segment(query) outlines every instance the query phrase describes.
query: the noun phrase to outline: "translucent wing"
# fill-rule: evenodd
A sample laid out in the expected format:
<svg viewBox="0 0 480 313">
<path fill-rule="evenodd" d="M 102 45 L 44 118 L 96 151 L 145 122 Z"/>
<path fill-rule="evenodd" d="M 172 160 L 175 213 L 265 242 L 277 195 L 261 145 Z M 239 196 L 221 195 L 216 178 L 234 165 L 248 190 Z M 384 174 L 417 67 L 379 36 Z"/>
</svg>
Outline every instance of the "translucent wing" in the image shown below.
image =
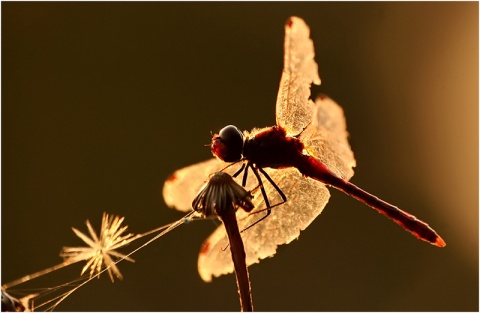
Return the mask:
<svg viewBox="0 0 480 313">
<path fill-rule="evenodd" d="M 346 129 L 346 122 L 342 108 L 335 102 L 331 99 L 323 95 L 317 97 L 313 111 L 312 122 L 302 134 L 300 138 L 304 143 L 308 152 L 312 155 L 318 158 L 332 171 L 341 178 L 348 180 L 352 177 L 354 173 L 353 168 L 356 164 L 353 153 L 348 142 L 348 133 Z"/>
<path fill-rule="evenodd" d="M 169 207 L 186 212 L 192 210 L 192 202 L 202 187 L 208 180 L 210 175 L 222 170 L 232 176 L 240 167 L 241 163 L 235 164 L 225 169 L 229 164 L 222 161 L 216 158 L 213 158 L 208 160 L 185 167 L 176 171 L 165 181 L 163 189 L 163 196 L 166 203 Z M 250 179 L 247 185 L 247 190 L 250 190 L 259 184 Z M 242 183 L 237 178 L 237 182 Z"/>
<path fill-rule="evenodd" d="M 284 65 L 279 90 L 277 97 L 276 112 L 277 125 L 284 127 L 287 131 L 287 135 L 297 135 L 306 127 L 311 120 L 314 104 L 310 99 L 309 101 L 311 83 L 319 85 L 320 81 L 318 74 L 318 67 L 314 59 L 314 49 L 312 40 L 309 38 L 310 30 L 303 20 L 297 17 L 291 17 L 287 22 L 285 26 L 284 59 Z"/>
<path fill-rule="evenodd" d="M 251 228 L 242 233 L 245 249 L 247 266 L 256 263 L 260 260 L 274 255 L 278 245 L 288 243 L 299 237 L 300 231 L 305 229 L 322 211 L 329 199 L 329 192 L 325 186 L 319 182 L 312 179 L 303 177 L 296 169 L 290 168 L 281 170 L 265 169 L 269 175 L 277 184 L 288 198 L 287 202 L 272 209 L 271 215 Z M 205 242 L 198 259 L 198 267 L 200 275 L 204 281 L 211 281 L 212 277 L 233 272 L 234 268 L 229 249 L 225 249 L 228 245 L 228 238 L 222 224 L 214 232 Z M 249 215 L 241 210 L 237 210 L 238 225 L 241 230 L 251 225 L 265 214 L 265 212 Z M 266 208 L 260 190 L 255 190 L 253 202 L 257 211 Z M 274 188 L 270 186 L 268 182 L 264 182 L 269 199 L 274 199 L 271 204 L 278 203 L 279 197 Z M 249 180 L 255 182 L 254 175 L 250 173 Z"/>
</svg>

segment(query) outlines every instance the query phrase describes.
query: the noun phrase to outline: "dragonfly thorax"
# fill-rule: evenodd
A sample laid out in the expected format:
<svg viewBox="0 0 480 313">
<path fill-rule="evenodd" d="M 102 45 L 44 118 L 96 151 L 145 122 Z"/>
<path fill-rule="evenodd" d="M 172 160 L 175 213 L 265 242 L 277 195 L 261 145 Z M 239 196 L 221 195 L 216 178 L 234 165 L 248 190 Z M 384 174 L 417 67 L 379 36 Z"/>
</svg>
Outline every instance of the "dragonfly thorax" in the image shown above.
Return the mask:
<svg viewBox="0 0 480 313">
<path fill-rule="evenodd" d="M 236 127 L 232 125 L 228 125 L 220 130 L 219 134 L 214 136 L 212 139 L 211 148 L 213 155 L 226 162 L 234 162 L 242 160 L 242 154 L 244 142 L 244 138 L 242 132 Z"/>
</svg>

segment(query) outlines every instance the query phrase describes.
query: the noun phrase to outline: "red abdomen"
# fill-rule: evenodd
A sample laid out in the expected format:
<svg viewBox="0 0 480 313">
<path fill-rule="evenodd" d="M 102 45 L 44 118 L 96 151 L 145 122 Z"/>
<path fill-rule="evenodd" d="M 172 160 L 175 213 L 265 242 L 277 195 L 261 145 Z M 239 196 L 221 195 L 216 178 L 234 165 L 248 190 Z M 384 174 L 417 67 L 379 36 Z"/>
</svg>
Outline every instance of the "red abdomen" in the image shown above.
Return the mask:
<svg viewBox="0 0 480 313">
<path fill-rule="evenodd" d="M 338 189 L 364 203 L 391 219 L 418 238 L 440 247 L 444 247 L 446 245 L 443 239 L 426 223 L 418 219 L 414 216 L 383 200 L 365 191 L 353 184 L 343 179 L 338 177 L 333 173 L 319 160 L 311 156 L 305 155 L 297 165 L 297 167 L 302 174 L 322 182 Z"/>
</svg>

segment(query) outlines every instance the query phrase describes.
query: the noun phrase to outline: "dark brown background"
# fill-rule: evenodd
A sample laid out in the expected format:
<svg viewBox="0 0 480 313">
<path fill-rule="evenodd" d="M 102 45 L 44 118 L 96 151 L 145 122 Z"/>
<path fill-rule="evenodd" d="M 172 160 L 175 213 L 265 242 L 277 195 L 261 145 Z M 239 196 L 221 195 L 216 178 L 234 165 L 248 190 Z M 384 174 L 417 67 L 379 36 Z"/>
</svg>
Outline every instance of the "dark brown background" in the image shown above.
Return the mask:
<svg viewBox="0 0 480 313">
<path fill-rule="evenodd" d="M 478 310 L 478 3 L 9 3 L 2 3 L 2 283 L 61 262 L 58 254 L 62 246 L 82 244 L 71 230 L 72 226 L 85 231 L 84 220 L 89 219 L 98 231 L 103 210 L 124 216 L 132 232 L 139 233 L 181 218 L 182 214 L 166 208 L 161 195 L 162 182 L 176 169 L 211 157 L 204 145 L 210 141 L 210 133 L 231 122 L 243 129 L 274 125 L 275 100 L 282 67 L 284 23 L 291 14 L 304 18 L 311 27 L 322 84 L 320 91 L 333 97 L 345 110 L 353 148 L 358 164 L 353 182 L 427 221 L 445 238 L 448 247 L 441 249 L 425 244 L 360 203 L 336 191 L 323 214 L 292 244 L 280 247 L 276 256 L 250 268 L 255 309 L 264 311 L 345 310 Z M 111 284 L 106 276 L 88 283 L 65 300 L 57 310 L 96 311 L 239 310 L 234 275 L 228 275 L 208 284 L 201 282 L 195 266 L 200 245 L 216 225 L 208 221 L 183 226 L 135 254 L 136 264 L 118 264 L 126 280 Z M 77 264 L 70 270 L 57 272 L 42 281 L 43 286 L 51 286 L 75 279 L 83 265 Z"/>
</svg>

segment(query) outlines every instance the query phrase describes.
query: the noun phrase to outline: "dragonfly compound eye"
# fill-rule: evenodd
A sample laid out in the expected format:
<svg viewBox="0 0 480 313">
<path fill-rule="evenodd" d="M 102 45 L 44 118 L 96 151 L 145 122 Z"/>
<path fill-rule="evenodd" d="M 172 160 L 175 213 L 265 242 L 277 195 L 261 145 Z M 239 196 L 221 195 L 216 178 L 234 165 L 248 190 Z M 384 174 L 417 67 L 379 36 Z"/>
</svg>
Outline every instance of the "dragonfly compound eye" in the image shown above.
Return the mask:
<svg viewBox="0 0 480 313">
<path fill-rule="evenodd" d="M 226 162 L 235 162 L 241 160 L 244 140 L 243 139 L 243 135 L 240 130 L 236 127 L 232 125 L 229 125 L 220 130 L 219 134 L 214 136 L 212 140 L 211 149 L 213 154 L 222 160 Z"/>
</svg>

